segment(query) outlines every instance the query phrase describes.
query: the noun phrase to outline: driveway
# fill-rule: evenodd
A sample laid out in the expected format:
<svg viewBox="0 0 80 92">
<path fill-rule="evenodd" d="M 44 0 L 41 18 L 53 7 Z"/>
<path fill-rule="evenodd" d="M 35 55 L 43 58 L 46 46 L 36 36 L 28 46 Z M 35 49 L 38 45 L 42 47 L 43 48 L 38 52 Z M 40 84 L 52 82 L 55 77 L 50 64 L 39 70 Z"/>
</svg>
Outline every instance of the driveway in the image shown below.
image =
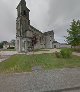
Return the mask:
<svg viewBox="0 0 80 92">
<path fill-rule="evenodd" d="M 73 69 L 59 69 L 55 70 L 43 71 L 37 71 L 36 73 L 36 71 L 29 73 L 14 74 L 4 75 L 0 75 L 0 92 L 80 92 L 80 68 L 75 69 L 75 68 Z"/>
<path fill-rule="evenodd" d="M 15 51 L 0 51 L 0 62 L 1 62 L 7 59 L 12 55 L 17 54 L 17 52 Z"/>
</svg>

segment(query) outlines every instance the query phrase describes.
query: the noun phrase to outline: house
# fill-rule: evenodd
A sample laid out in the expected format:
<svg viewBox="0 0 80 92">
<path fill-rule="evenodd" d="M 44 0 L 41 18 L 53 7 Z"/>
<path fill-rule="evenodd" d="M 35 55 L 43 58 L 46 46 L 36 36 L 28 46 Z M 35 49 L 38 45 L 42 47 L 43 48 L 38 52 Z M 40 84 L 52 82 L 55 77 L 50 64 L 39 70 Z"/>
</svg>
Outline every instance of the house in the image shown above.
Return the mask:
<svg viewBox="0 0 80 92">
<path fill-rule="evenodd" d="M 10 42 L 7 43 L 3 45 L 3 49 L 14 49 L 15 47 L 16 46 L 12 43 L 8 43 Z"/>
<path fill-rule="evenodd" d="M 53 41 L 53 48 L 60 48 L 60 43 L 56 41 Z"/>
</svg>

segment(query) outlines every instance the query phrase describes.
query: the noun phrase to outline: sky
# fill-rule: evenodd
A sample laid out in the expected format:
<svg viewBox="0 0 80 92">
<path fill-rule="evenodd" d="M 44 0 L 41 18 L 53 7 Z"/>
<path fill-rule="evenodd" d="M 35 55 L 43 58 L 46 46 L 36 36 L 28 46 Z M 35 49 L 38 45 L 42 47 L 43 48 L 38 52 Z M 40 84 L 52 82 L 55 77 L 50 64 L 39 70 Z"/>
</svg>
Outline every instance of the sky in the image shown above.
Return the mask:
<svg viewBox="0 0 80 92">
<path fill-rule="evenodd" d="M 63 40 L 65 40 L 64 36 L 67 36 L 67 29 L 71 28 L 70 27 L 70 25 L 73 19 L 77 20 L 80 19 L 80 0 L 25 0 L 28 8 L 30 9 L 30 21 L 31 25 L 32 25 L 38 29 L 43 32 L 54 30 L 55 36 L 55 40 L 57 40 L 57 41 L 62 43 L 66 41 Z M 21 0 L 0 0 L 0 41 L 6 40 L 9 41 L 12 39 L 16 39 L 16 21 L 17 13 L 16 8 L 20 1 Z"/>
</svg>

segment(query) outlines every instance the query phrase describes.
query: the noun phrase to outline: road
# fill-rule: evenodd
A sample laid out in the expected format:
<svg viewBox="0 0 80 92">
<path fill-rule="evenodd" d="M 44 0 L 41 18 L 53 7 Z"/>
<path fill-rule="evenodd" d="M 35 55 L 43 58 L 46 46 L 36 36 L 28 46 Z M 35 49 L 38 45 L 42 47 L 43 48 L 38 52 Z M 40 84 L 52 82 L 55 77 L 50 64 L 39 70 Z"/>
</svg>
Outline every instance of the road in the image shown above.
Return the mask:
<svg viewBox="0 0 80 92">
<path fill-rule="evenodd" d="M 13 74 L 1 75 L 0 76 L 0 92 L 80 92 L 80 68 L 76 68 L 72 69 L 60 69 L 54 70 L 42 71 L 44 70 L 40 71 L 35 71 L 28 73 Z"/>
</svg>

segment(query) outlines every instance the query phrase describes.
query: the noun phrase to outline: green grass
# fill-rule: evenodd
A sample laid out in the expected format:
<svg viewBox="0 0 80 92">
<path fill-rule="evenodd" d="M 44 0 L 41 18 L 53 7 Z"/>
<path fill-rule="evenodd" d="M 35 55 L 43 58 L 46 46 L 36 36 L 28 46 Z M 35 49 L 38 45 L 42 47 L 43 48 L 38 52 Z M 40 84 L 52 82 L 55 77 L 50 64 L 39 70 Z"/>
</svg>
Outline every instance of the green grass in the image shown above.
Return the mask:
<svg viewBox="0 0 80 92">
<path fill-rule="evenodd" d="M 3 49 L 0 51 L 17 51 L 14 49 Z"/>
<path fill-rule="evenodd" d="M 80 57 L 74 56 L 71 58 L 67 59 L 59 58 L 55 58 L 57 57 L 53 54 L 42 54 L 40 55 L 28 55 L 30 56 L 22 55 L 16 55 L 12 56 L 7 60 L 3 62 L 0 63 L 0 73 L 13 73 L 26 72 L 30 72 L 32 69 L 32 67 L 37 66 L 42 66 L 44 70 L 45 69 L 49 69 L 64 68 L 69 68 L 80 67 Z"/>
</svg>

